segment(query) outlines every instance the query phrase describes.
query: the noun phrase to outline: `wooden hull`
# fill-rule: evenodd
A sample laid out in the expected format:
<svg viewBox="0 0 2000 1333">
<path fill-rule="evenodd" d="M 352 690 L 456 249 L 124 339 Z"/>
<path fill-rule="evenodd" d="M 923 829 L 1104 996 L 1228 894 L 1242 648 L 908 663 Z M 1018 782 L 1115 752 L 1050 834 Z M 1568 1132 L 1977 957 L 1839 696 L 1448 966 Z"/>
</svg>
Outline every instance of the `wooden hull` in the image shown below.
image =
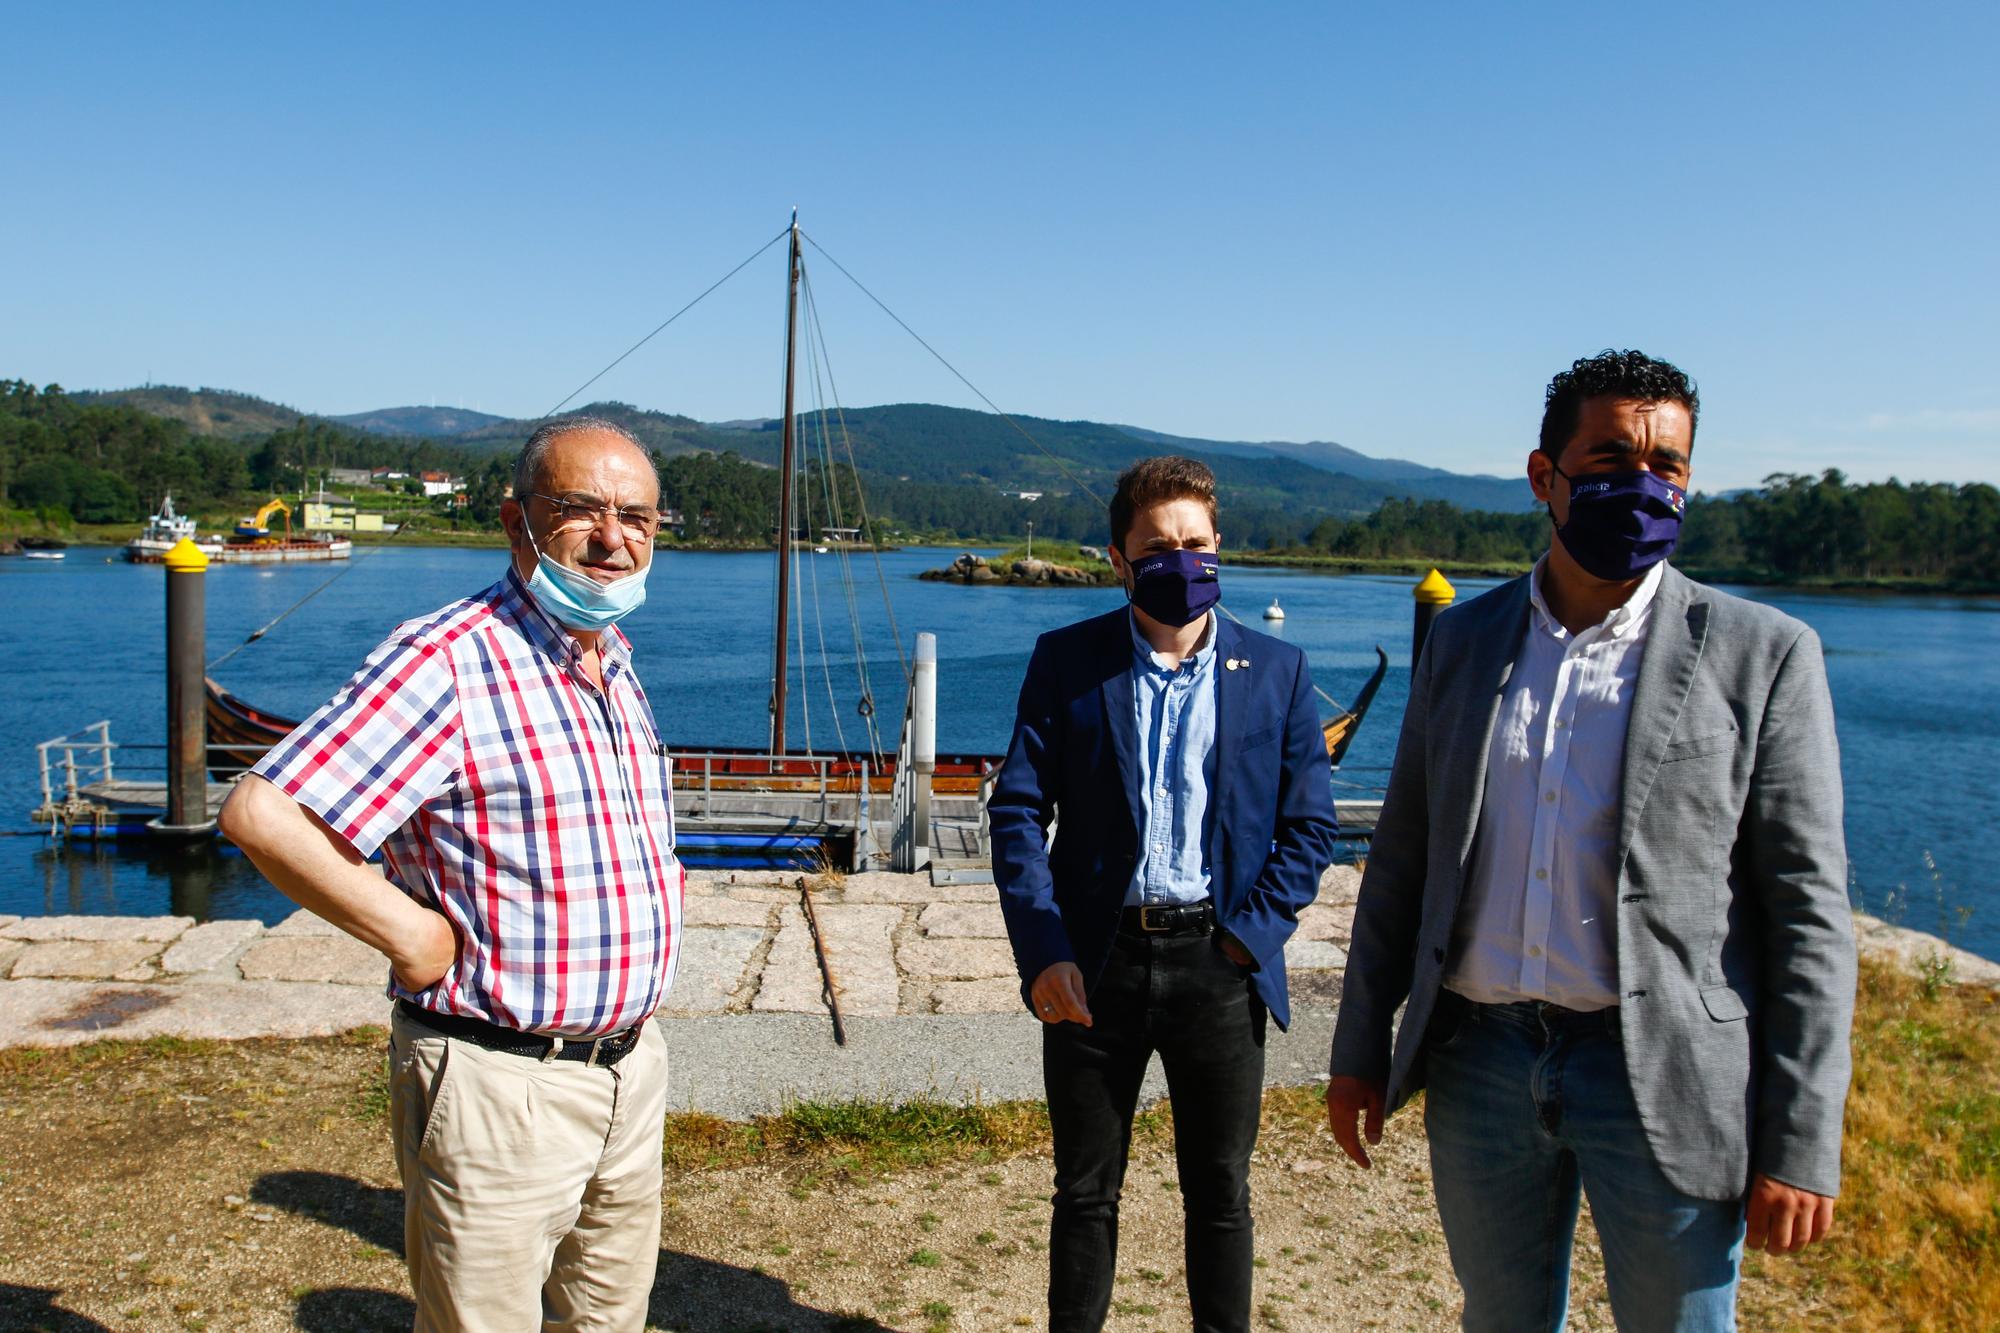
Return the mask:
<svg viewBox="0 0 2000 1333">
<path fill-rule="evenodd" d="M 896 756 L 819 750 L 776 757 L 750 747 L 706 747 L 680 752 L 669 748 L 675 787 L 694 790 L 710 784 L 728 790 L 818 791 L 823 776 L 829 792 L 855 793 L 859 789 L 865 767 L 870 793 L 889 794 L 895 783 Z M 212 774 L 219 781 L 228 781 L 245 770 L 296 726 L 298 721 L 256 708 L 206 679 L 206 705 Z M 1004 755 L 940 754 L 932 778 L 932 791 L 942 794 L 979 794 L 986 776 L 1000 767 Z M 1322 726 L 1330 764 L 1336 768 L 1362 722 L 1387 670 L 1388 656 L 1378 647 L 1378 665 L 1351 708 Z"/>
<path fill-rule="evenodd" d="M 823 766 L 829 792 L 857 792 L 863 767 L 867 767 L 870 792 L 888 794 L 894 786 L 895 755 L 876 757 L 837 751 L 814 751 L 773 758 L 766 753 L 745 747 L 705 747 L 685 753 L 669 751 L 676 787 L 699 788 L 706 781 L 727 789 L 818 790 Z M 298 721 L 255 708 L 208 679 L 206 684 L 206 710 L 214 775 L 223 782 L 252 766 L 263 752 L 293 730 Z M 1002 755 L 938 755 L 932 791 L 947 794 L 977 794 L 984 774 L 1001 766 Z"/>
</svg>

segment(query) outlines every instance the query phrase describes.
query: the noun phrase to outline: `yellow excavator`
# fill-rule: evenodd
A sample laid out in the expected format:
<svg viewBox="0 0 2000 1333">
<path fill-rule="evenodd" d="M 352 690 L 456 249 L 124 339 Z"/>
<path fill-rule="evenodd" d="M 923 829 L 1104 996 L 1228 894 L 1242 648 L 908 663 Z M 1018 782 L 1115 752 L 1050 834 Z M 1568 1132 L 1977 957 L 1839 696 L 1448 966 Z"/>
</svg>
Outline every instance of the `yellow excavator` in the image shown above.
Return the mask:
<svg viewBox="0 0 2000 1333">
<path fill-rule="evenodd" d="M 235 536 L 246 538 L 265 538 L 273 536 L 267 524 L 273 513 L 281 513 L 285 519 L 285 537 L 289 540 L 291 508 L 282 499 L 274 498 L 259 509 L 254 518 L 241 518 L 235 528 Z"/>
</svg>

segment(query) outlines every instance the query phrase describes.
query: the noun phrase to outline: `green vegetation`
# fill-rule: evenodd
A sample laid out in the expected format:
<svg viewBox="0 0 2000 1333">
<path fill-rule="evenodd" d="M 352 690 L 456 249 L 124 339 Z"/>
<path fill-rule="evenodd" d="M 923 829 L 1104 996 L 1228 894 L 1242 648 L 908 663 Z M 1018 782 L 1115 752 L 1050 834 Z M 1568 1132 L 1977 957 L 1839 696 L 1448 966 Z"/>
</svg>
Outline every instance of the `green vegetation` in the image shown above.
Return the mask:
<svg viewBox="0 0 2000 1333">
<path fill-rule="evenodd" d="M 1774 474 L 1761 489 L 1721 498 L 1691 498 L 1675 563 L 1704 578 L 1755 583 L 1814 583 L 1990 589 L 2000 585 L 2000 489 L 1981 483 L 1961 485 L 1889 482 L 1851 486 L 1837 469 L 1815 478 Z M 1448 572 L 1511 573 L 1525 568 L 1547 547 L 1549 523 L 1542 513 L 1508 514 L 1461 510 L 1442 502 L 1392 499 L 1364 518 L 1322 518 L 1298 544 L 1276 548 L 1273 557 L 1354 568 L 1406 569 L 1434 563 Z"/>
<path fill-rule="evenodd" d="M 1088 554 L 1080 544 L 1049 541 L 1035 543 L 1032 551 L 1026 542 L 1014 546 L 999 555 L 990 558 L 989 562 L 997 567 L 1004 567 L 1019 559 L 1033 558 L 1080 569 L 1096 571 L 1111 569 L 1110 562 L 1101 554 Z M 1101 552 L 1103 547 L 1093 546 L 1091 550 Z"/>
<path fill-rule="evenodd" d="M 513 456 L 533 423 L 488 418 L 444 441 L 377 434 L 237 393 L 158 387 L 88 395 L 0 380 L 0 535 L 139 524 L 169 490 L 182 510 L 223 529 L 266 498 L 319 485 L 333 467 L 445 471 L 466 480 L 463 502 L 365 487 L 340 495 L 408 527 L 404 540 L 491 543 Z M 1120 426 L 1018 418 L 1061 468 L 1000 417 L 953 408 L 905 405 L 849 410 L 841 423 L 802 414 L 798 533 L 817 540 L 827 527 L 864 528 L 863 537 L 885 543 L 1017 541 L 1033 522 L 1039 555 L 1080 564 L 1075 545 L 1105 540 L 1103 507 L 1081 485 L 1107 495 L 1120 467 L 1162 446 Z M 1987 484 L 1850 484 L 1839 471 L 1815 477 L 1774 474 L 1759 491 L 1691 499 L 1677 564 L 1702 577 L 1731 581 L 1985 590 L 2000 587 L 2000 490 Z M 1452 499 L 1505 506 L 1525 485 L 1480 478 L 1361 479 L 1243 445 L 1219 445 L 1204 457 L 1218 475 L 1225 542 L 1234 559 L 1384 573 L 1436 565 L 1450 573 L 1507 575 L 1526 568 L 1548 545 L 1544 514 L 1459 507 Z M 770 544 L 778 492 L 778 422 L 715 426 L 609 401 L 577 409 L 622 423 L 653 449 L 665 508 L 685 515 L 685 532 L 669 540 L 691 549 L 739 549 Z M 362 415 L 387 422 L 444 420 L 451 414 L 412 409 Z"/>
<path fill-rule="evenodd" d="M 1853 1042 L 1854 1076 L 1846 1117 L 1841 1196 L 1829 1240 L 1792 1259 L 1747 1258 L 1745 1271 L 1778 1284 L 1777 1299 L 1788 1290 L 1808 1291 L 1840 1312 L 1839 1326 L 1864 1330 L 1947 1330 L 2000 1328 L 2000 1008 L 1992 991 L 1966 986 L 1926 986 L 1922 977 L 1885 962 L 1863 962 Z M 1778 1326 L 1787 1311 L 1774 1299 L 1769 1310 L 1746 1310 L 1746 1326 Z"/>
</svg>

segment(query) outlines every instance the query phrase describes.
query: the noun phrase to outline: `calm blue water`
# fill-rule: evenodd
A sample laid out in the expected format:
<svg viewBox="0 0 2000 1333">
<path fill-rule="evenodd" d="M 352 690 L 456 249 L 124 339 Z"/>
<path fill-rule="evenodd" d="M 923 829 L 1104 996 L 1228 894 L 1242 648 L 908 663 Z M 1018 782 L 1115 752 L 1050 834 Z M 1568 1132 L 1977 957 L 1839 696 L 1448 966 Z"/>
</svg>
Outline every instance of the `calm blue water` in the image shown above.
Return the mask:
<svg viewBox="0 0 2000 1333">
<path fill-rule="evenodd" d="M 1841 732 L 1856 901 L 1999 958 L 2000 951 L 2000 657 L 2000 603 L 1982 599 L 1819 596 L 1740 589 L 1810 622 L 1823 636 Z M 0 708 L 0 830 L 30 830 L 26 814 L 38 800 L 33 743 L 105 718 L 120 742 L 158 745 L 164 738 L 164 572 L 125 564 L 104 548 L 74 548 L 64 563 L 0 560 L 0 607 L 16 649 Z M 671 741 L 681 748 L 766 741 L 773 558 L 762 555 L 663 555 L 649 581 L 649 604 L 627 622 L 641 670 Z M 215 672 L 226 687 L 267 709 L 301 716 L 327 697 L 392 625 L 487 584 L 504 568 L 503 552 L 389 549 L 366 552 L 315 600 Z M 918 582 L 916 572 L 945 563 L 955 551 L 905 550 L 881 558 L 905 650 L 919 629 L 939 636 L 940 749 L 997 753 L 1005 745 L 1025 658 L 1037 633 L 1118 605 L 1117 591 L 971 588 Z M 1275 595 L 1287 611 L 1281 634 L 1307 651 L 1320 686 L 1346 702 L 1372 669 L 1374 643 L 1388 649 L 1393 667 L 1342 774 L 1377 781 L 1389 762 L 1406 695 L 1412 579 L 1330 576 L 1235 568 L 1224 571 L 1229 606 L 1253 625 Z M 189 913 L 277 920 L 289 907 L 239 856 L 54 848 L 35 836 L 0 836 L 0 913 Z M 838 555 L 804 557 L 801 597 L 809 670 L 801 682 L 795 643 L 789 732 L 795 743 L 865 745 L 857 665 Z M 218 567 L 207 576 L 211 662 L 334 572 L 328 567 Z M 853 559 L 855 602 L 886 745 L 893 746 L 904 697 L 887 614 L 871 560 Z M 128 750 L 120 758 L 126 772 L 161 767 L 160 752 Z M 1491 585 L 1465 580 L 1461 598 Z"/>
</svg>

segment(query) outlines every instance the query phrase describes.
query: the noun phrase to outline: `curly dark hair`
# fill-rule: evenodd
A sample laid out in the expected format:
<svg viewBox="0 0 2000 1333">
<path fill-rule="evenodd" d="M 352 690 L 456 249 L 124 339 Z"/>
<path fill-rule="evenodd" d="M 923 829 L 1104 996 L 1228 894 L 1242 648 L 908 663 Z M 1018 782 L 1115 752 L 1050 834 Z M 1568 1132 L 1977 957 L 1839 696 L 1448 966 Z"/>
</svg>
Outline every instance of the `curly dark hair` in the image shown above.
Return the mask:
<svg viewBox="0 0 2000 1333">
<path fill-rule="evenodd" d="M 1539 442 L 1540 451 L 1557 460 L 1575 431 L 1582 403 L 1593 398 L 1610 397 L 1649 402 L 1677 402 L 1688 410 L 1690 421 L 1690 447 L 1699 413 L 1699 399 L 1695 382 L 1683 371 L 1667 361 L 1654 359 L 1639 351 L 1607 349 L 1592 357 L 1576 360 L 1569 369 L 1556 375 L 1547 388 Z"/>
<path fill-rule="evenodd" d="M 1137 513 L 1157 505 L 1183 499 L 1191 499 L 1204 505 L 1213 526 L 1217 516 L 1214 476 L 1209 468 L 1198 460 L 1177 456 L 1156 456 L 1136 461 L 1119 476 L 1115 493 L 1108 506 L 1113 545 L 1121 551 Z"/>
</svg>

